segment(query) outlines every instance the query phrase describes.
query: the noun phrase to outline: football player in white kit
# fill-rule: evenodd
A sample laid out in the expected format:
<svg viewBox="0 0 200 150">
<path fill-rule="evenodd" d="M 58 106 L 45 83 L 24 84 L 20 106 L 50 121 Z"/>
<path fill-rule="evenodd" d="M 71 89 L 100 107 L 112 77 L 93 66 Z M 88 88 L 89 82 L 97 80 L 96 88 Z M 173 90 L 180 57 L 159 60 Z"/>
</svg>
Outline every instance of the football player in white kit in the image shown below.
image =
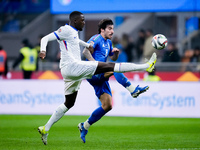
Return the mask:
<svg viewBox="0 0 200 150">
<path fill-rule="evenodd" d="M 154 68 L 157 58 L 156 54 L 154 53 L 148 62 L 144 64 L 124 63 L 113 63 L 109 62 L 109 63 L 104 62 L 92 61 L 82 61 L 81 58 L 80 45 L 84 46 L 90 50 L 92 50 L 92 45 L 89 44 L 79 39 L 78 31 L 82 31 L 85 24 L 84 16 L 81 12 L 77 11 L 73 11 L 69 16 L 69 25 L 67 24 L 61 27 L 56 31 L 49 34 L 45 36 L 41 39 L 41 44 L 39 56 L 42 59 L 44 59 L 46 55 L 46 47 L 49 41 L 57 40 L 59 44 L 61 52 L 60 67 L 62 76 L 63 76 L 65 84 L 65 90 L 64 88 L 65 96 L 65 102 L 59 106 L 54 112 L 46 124 L 43 126 L 38 127 L 38 130 L 41 135 L 42 140 L 45 145 L 47 144 L 47 137 L 50 129 L 52 125 L 56 122 L 74 105 L 79 88 L 82 80 L 91 78 L 95 74 L 97 74 L 111 71 L 116 72 L 144 71 L 152 72 Z"/>
</svg>

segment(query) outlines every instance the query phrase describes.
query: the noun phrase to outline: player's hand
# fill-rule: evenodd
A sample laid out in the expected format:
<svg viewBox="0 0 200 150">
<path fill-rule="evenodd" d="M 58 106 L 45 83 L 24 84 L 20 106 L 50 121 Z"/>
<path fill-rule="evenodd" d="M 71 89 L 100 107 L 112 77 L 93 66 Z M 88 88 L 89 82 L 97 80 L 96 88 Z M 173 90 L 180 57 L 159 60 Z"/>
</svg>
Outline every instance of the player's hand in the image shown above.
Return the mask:
<svg viewBox="0 0 200 150">
<path fill-rule="evenodd" d="M 94 46 L 94 44 L 93 40 L 92 42 L 91 40 L 90 45 L 88 49 L 89 50 L 92 55 L 94 51 L 93 44 Z"/>
<path fill-rule="evenodd" d="M 112 51 L 113 55 L 109 57 L 112 59 L 110 60 L 116 61 L 118 59 L 119 55 L 119 49 L 117 48 L 113 48 Z"/>
<path fill-rule="evenodd" d="M 117 48 L 113 48 L 112 52 L 118 54 L 119 54 L 119 49 Z"/>
<path fill-rule="evenodd" d="M 41 51 L 39 54 L 39 57 L 43 60 L 46 56 L 46 52 L 45 51 Z"/>
</svg>

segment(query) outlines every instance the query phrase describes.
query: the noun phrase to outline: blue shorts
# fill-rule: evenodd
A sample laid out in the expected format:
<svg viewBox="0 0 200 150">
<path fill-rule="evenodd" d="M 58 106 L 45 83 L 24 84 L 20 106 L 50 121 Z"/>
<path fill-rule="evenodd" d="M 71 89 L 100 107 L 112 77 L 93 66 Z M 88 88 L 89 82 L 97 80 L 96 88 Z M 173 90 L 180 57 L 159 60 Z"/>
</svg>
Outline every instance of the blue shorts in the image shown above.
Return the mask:
<svg viewBox="0 0 200 150">
<path fill-rule="evenodd" d="M 100 73 L 102 74 L 93 75 L 91 79 L 87 79 L 87 80 L 93 87 L 95 91 L 96 96 L 99 98 L 100 98 L 100 96 L 104 93 L 106 93 L 112 96 L 111 90 L 110 86 L 108 82 L 109 78 L 105 78 L 104 75 L 104 73 Z"/>
</svg>

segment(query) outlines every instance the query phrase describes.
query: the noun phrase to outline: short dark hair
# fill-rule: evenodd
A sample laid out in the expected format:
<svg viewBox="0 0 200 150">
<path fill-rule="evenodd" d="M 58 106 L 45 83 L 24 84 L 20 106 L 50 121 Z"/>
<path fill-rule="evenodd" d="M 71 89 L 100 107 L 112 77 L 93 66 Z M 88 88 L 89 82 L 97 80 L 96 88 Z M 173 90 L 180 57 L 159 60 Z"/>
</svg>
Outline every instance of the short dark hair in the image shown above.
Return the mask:
<svg viewBox="0 0 200 150">
<path fill-rule="evenodd" d="M 84 14 L 78 11 L 74 11 L 70 13 L 69 18 L 71 20 L 75 19 L 76 17 L 81 15 Z"/>
<path fill-rule="evenodd" d="M 101 33 L 101 29 L 104 29 L 104 31 L 107 26 L 108 25 L 113 25 L 113 21 L 111 19 L 107 18 L 102 20 L 101 20 L 98 25 L 98 32 Z"/>
</svg>

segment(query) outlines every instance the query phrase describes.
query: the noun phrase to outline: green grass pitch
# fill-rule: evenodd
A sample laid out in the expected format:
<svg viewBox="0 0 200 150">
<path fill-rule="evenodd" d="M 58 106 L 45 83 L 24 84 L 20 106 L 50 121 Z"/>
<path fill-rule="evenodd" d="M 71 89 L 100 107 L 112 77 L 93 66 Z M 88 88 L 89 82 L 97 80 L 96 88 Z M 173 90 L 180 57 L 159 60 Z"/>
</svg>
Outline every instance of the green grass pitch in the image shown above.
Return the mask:
<svg viewBox="0 0 200 150">
<path fill-rule="evenodd" d="M 38 132 L 37 127 L 46 123 L 50 116 L 46 115 L 0 115 L 0 150 L 63 150 L 116 150 L 147 149 L 189 149 L 200 149 L 200 118 L 150 118 L 128 117 L 113 117 L 105 116 L 98 122 L 91 127 L 86 138 L 86 144 L 82 143 L 79 136 L 79 132 L 77 127 L 78 123 L 86 120 L 89 116 L 65 116 L 51 128 L 48 138 L 48 145 L 43 145 Z"/>
</svg>

